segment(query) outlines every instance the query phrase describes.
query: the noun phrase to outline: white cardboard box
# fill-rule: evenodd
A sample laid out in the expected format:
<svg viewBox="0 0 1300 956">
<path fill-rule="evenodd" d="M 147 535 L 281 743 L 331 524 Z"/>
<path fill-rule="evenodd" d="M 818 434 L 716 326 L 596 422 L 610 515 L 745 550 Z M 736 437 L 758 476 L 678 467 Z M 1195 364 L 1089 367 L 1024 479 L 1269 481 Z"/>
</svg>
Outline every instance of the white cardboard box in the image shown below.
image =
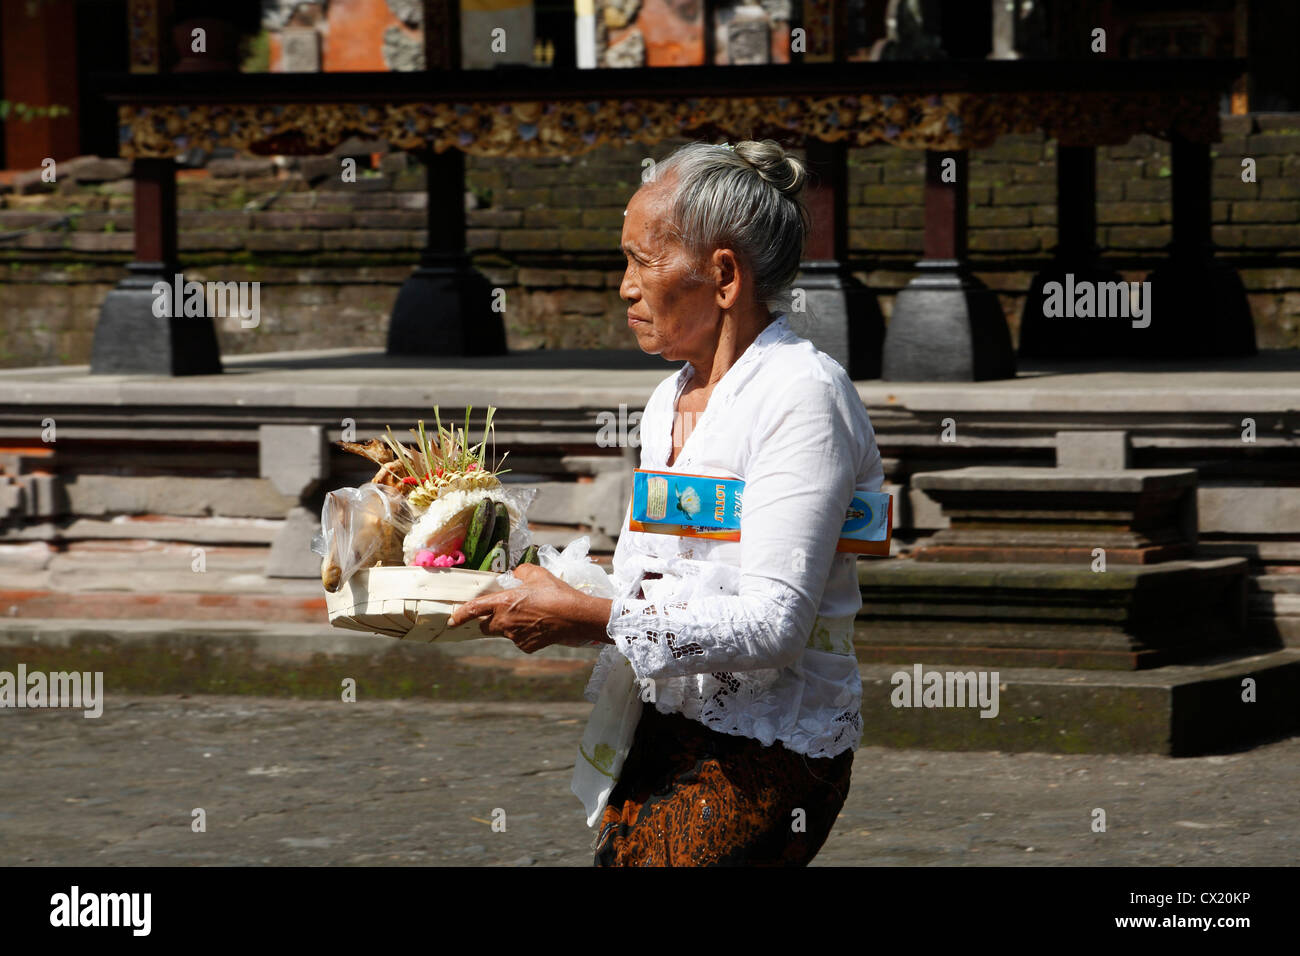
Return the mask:
<svg viewBox="0 0 1300 956">
<path fill-rule="evenodd" d="M 359 570 L 335 593 L 326 595 L 331 626 L 420 642 L 482 639 L 481 618 L 472 619 L 452 629 L 447 629 L 446 622 L 457 605 L 481 595 L 501 590 L 497 573 L 456 568 L 377 567 Z"/>
</svg>

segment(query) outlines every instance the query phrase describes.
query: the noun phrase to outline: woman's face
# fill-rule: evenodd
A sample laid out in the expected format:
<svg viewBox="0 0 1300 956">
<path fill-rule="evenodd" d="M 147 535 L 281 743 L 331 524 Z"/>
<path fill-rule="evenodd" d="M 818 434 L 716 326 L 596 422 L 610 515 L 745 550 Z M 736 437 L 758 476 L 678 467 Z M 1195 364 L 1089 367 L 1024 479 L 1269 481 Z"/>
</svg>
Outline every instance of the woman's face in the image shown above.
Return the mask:
<svg viewBox="0 0 1300 956">
<path fill-rule="evenodd" d="M 642 351 L 674 361 L 710 354 L 720 319 L 715 283 L 690 279 L 690 262 L 687 252 L 667 234 L 668 192 L 662 188 L 644 187 L 633 196 L 626 209 L 621 248 L 628 260 L 619 295 L 629 303 L 628 321 Z"/>
</svg>

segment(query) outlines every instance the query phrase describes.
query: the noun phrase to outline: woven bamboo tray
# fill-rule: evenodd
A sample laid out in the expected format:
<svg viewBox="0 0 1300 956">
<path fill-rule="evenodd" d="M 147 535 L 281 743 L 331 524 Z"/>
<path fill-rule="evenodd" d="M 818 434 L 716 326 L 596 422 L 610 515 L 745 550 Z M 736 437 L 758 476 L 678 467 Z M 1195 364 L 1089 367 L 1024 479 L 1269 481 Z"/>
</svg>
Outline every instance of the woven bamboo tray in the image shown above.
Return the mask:
<svg viewBox="0 0 1300 956">
<path fill-rule="evenodd" d="M 481 595 L 501 590 L 496 573 L 456 568 L 376 567 L 358 571 L 335 593 L 326 595 L 331 626 L 418 642 L 451 641 L 484 638 L 480 628 L 483 619 L 472 619 L 450 630 L 445 624 L 457 605 Z"/>
</svg>

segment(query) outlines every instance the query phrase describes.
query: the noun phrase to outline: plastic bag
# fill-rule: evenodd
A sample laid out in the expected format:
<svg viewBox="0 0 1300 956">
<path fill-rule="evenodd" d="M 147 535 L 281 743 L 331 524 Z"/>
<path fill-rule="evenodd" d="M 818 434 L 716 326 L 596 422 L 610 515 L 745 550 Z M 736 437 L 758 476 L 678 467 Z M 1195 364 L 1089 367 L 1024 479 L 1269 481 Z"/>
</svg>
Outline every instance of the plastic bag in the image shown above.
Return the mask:
<svg viewBox="0 0 1300 956">
<path fill-rule="evenodd" d="M 643 709 L 640 685 L 627 658 L 615 653 L 606 679 L 589 718 L 576 758 L 570 791 L 583 802 L 589 827 L 594 827 L 600 819 L 629 752 Z M 540 566 L 573 587 L 597 597 L 614 599 L 616 592 L 612 578 L 589 558 L 589 536 L 574 539 L 562 552 L 549 545 L 539 546 L 537 555 Z M 508 572 L 496 578 L 503 588 L 519 587 L 523 583 Z"/>
<path fill-rule="evenodd" d="M 616 593 L 609 575 L 589 557 L 590 538 L 585 535 L 574 540 L 561 552 L 551 545 L 543 545 L 538 548 L 537 559 L 541 567 L 575 588 L 596 597 L 614 598 Z M 497 578 L 503 588 L 520 586 L 522 582 L 508 572 Z"/>
<path fill-rule="evenodd" d="M 538 489 L 534 487 L 520 487 L 516 485 L 506 485 L 501 489 L 494 491 L 493 495 L 504 502 L 511 514 L 511 529 L 508 542 L 509 565 L 514 566 L 533 542 L 532 533 L 527 521 L 526 511 L 538 495 Z"/>
<path fill-rule="evenodd" d="M 322 582 L 327 592 L 335 592 L 358 570 L 380 564 L 402 566 L 402 541 L 415 519 L 410 507 L 402 493 L 386 486 L 367 483 L 355 488 L 345 487 L 327 494 L 322 508 L 321 531 L 312 541 L 312 551 L 322 556 Z"/>
<path fill-rule="evenodd" d="M 570 791 L 581 800 L 587 813 L 588 827 L 594 827 L 601 817 L 630 750 L 643 708 L 640 685 L 626 657 L 614 652 L 610 669 L 590 715 L 576 757 Z M 589 558 L 589 536 L 583 536 L 571 542 L 562 553 L 547 544 L 538 548 L 538 562 L 543 568 L 577 589 L 601 598 L 615 598 L 616 592 L 612 578 Z M 504 588 L 522 584 L 508 573 L 497 578 Z"/>
<path fill-rule="evenodd" d="M 601 817 L 630 750 L 642 712 L 641 686 L 627 658 L 615 651 L 602 689 L 596 700 L 576 756 L 570 791 L 583 802 L 589 827 L 594 827 Z M 549 545 L 539 546 L 537 558 L 540 566 L 573 587 L 597 597 L 614 599 L 617 595 L 612 578 L 589 558 L 589 536 L 574 539 L 562 552 Z M 503 588 L 519 587 L 523 583 L 508 571 L 496 578 Z M 614 649 L 606 647 L 602 655 Z"/>
</svg>

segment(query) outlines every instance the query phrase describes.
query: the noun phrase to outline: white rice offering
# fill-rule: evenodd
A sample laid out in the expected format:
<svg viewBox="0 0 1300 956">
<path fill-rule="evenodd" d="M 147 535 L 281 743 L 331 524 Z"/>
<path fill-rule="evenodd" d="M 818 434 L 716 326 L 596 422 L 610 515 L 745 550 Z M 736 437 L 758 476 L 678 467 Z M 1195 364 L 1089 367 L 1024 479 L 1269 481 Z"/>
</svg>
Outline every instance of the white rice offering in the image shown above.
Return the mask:
<svg viewBox="0 0 1300 956">
<path fill-rule="evenodd" d="M 403 539 L 403 562 L 410 567 L 419 551 L 427 549 L 444 554 L 457 537 L 463 539 L 475 507 L 483 500 L 501 501 L 505 505 L 510 517 L 509 551 L 512 565 L 531 542 L 531 534 L 527 527 L 518 494 L 499 487 L 491 489 L 446 491 L 430 504 L 427 510 L 417 518 L 410 531 Z"/>
</svg>

